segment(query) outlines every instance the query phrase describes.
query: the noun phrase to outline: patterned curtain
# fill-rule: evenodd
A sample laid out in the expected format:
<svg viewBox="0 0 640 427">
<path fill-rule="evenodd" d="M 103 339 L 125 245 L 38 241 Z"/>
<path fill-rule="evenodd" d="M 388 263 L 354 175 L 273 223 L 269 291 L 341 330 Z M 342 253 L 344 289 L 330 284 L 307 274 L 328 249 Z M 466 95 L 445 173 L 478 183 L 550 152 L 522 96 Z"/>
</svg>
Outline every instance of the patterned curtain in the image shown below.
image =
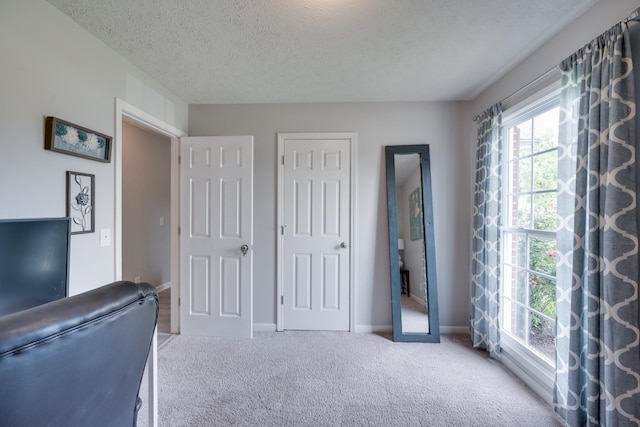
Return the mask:
<svg viewBox="0 0 640 427">
<path fill-rule="evenodd" d="M 499 240 L 499 232 L 501 204 L 501 128 L 502 107 L 500 103 L 479 115 L 476 173 L 473 214 L 472 259 L 472 292 L 470 328 L 474 347 L 488 350 L 493 357 L 499 357 L 499 276 L 500 249 Z"/>
<path fill-rule="evenodd" d="M 612 426 L 640 425 L 640 343 L 638 289 L 639 260 L 638 251 L 635 120 L 633 69 L 627 24 L 621 22 L 561 63 L 562 78 L 558 202 L 557 339 L 557 366 L 554 402 L 557 411 L 569 426 L 601 425 Z"/>
</svg>

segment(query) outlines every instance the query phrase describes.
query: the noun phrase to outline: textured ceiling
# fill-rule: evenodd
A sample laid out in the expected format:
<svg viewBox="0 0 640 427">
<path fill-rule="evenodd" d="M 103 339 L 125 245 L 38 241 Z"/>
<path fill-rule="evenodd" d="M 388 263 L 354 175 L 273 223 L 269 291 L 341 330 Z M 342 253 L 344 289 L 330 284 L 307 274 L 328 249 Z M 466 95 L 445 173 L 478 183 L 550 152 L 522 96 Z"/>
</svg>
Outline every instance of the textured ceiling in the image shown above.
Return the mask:
<svg viewBox="0 0 640 427">
<path fill-rule="evenodd" d="M 232 0 L 48 0 L 56 7 L 112 48 L 190 104 L 452 100 L 471 99 L 598 0 Z"/>
</svg>

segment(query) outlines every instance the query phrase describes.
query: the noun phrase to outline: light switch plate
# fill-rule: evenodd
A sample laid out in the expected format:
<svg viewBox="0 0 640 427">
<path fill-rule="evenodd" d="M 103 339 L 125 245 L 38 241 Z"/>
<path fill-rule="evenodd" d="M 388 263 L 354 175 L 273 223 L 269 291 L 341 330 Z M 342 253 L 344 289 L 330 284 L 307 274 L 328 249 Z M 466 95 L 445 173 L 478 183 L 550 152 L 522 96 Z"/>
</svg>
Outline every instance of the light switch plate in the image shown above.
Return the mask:
<svg viewBox="0 0 640 427">
<path fill-rule="evenodd" d="M 104 229 L 100 229 L 100 243 L 101 247 L 111 246 L 111 229 L 109 228 L 102 228 Z"/>
</svg>

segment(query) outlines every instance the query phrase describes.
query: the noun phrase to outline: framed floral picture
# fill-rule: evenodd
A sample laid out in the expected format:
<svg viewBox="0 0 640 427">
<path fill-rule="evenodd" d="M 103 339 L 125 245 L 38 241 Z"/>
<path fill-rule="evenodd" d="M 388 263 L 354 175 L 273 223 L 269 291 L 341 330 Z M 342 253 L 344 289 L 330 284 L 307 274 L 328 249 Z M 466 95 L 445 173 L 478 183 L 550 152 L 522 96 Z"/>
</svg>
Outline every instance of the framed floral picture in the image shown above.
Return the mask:
<svg viewBox="0 0 640 427">
<path fill-rule="evenodd" d="M 45 134 L 45 149 L 58 152 L 107 163 L 110 162 L 111 144 L 112 138 L 106 135 L 101 134 L 88 129 L 54 117 L 46 117 Z"/>
<path fill-rule="evenodd" d="M 95 231 L 95 206 L 94 202 L 95 196 L 95 176 L 91 174 L 86 174 L 77 172 L 67 171 L 67 181 L 66 185 L 67 191 L 67 216 L 71 218 L 71 234 L 91 233 Z"/>
<path fill-rule="evenodd" d="M 422 213 L 421 188 L 417 187 L 409 196 L 410 236 L 411 241 L 422 239 L 423 233 L 423 218 Z"/>
</svg>

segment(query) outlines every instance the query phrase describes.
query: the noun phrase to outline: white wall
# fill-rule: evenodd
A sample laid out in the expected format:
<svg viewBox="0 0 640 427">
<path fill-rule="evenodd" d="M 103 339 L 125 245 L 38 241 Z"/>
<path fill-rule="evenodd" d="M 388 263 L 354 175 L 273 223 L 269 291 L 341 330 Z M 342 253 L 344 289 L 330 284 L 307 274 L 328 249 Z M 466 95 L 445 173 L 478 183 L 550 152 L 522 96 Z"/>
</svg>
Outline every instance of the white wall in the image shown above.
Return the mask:
<svg viewBox="0 0 640 427">
<path fill-rule="evenodd" d="M 115 97 L 120 98 L 179 129 L 187 129 L 188 106 L 159 85 L 44 0 L 1 0 L 0 8 L 0 114 L 0 218 L 56 217 L 65 216 L 65 172 L 69 170 L 95 174 L 96 184 L 96 231 L 105 228 L 114 229 L 114 162 L 106 164 L 43 150 L 44 118 L 51 115 L 111 136 L 115 133 Z M 113 281 L 115 264 L 114 246 L 100 247 L 98 232 L 72 236 L 70 276 L 70 293 L 75 294 Z M 114 149 L 118 151 L 120 142 L 114 140 Z"/>
<path fill-rule="evenodd" d="M 168 137 L 147 131 L 139 127 L 125 122 L 122 130 L 123 138 L 122 175 L 123 179 L 122 204 L 123 215 L 122 240 L 122 280 L 135 281 L 136 277 L 157 287 L 170 281 L 171 242 L 170 237 L 171 211 L 171 141 Z"/>
<path fill-rule="evenodd" d="M 276 318 L 276 172 L 277 132 L 310 132 L 353 131 L 358 133 L 357 168 L 357 239 L 354 243 L 357 248 L 356 328 L 362 330 L 391 325 L 386 199 L 383 146 L 388 145 L 413 144 L 430 144 L 434 195 L 434 217 L 437 253 L 437 265 L 441 326 L 466 326 L 468 322 L 469 302 L 468 245 L 469 237 L 466 225 L 470 216 L 469 169 L 458 166 L 469 164 L 468 151 L 464 149 L 463 132 L 460 126 L 467 110 L 465 103 L 427 102 L 405 102 L 399 103 L 276 104 L 248 105 L 191 105 L 189 109 L 189 134 L 193 136 L 253 135 L 255 143 L 254 211 L 255 249 L 254 267 L 256 272 L 254 284 L 254 319 L 256 323 L 275 324 Z"/>
</svg>

